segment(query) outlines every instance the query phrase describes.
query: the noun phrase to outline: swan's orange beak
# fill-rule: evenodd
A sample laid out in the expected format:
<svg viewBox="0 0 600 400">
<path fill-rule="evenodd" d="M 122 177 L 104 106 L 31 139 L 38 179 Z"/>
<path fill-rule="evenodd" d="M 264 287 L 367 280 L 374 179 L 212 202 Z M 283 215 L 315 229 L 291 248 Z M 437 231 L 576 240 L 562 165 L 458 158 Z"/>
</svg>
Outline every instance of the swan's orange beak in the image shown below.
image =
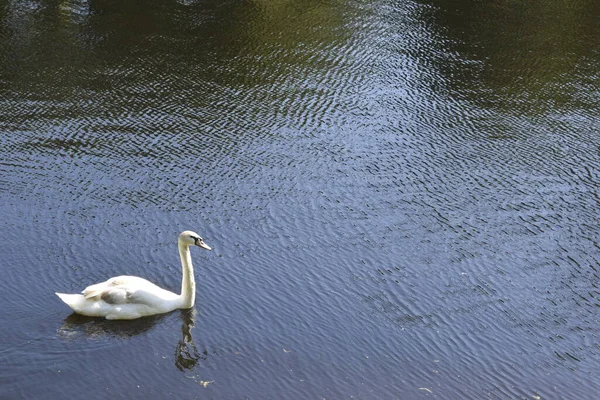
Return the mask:
<svg viewBox="0 0 600 400">
<path fill-rule="evenodd" d="M 195 242 L 196 245 L 207 250 L 212 250 L 210 246 L 209 246 L 201 239 L 197 239 Z"/>
</svg>

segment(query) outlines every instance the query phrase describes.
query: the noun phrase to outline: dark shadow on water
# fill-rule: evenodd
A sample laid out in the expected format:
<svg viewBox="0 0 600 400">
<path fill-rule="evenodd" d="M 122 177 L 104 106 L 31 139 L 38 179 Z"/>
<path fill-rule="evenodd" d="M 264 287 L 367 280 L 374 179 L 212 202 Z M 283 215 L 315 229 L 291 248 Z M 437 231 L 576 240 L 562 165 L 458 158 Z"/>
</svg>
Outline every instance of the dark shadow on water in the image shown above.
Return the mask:
<svg viewBox="0 0 600 400">
<path fill-rule="evenodd" d="M 91 338 L 109 337 L 118 338 L 129 338 L 149 331 L 158 323 L 165 318 L 166 314 L 147 317 L 134 320 L 107 320 L 103 318 L 88 317 L 73 313 L 66 318 L 59 330 L 60 335 L 68 338 L 77 337 L 83 334 Z"/>
<path fill-rule="evenodd" d="M 195 308 L 187 310 L 182 310 L 181 313 L 182 324 L 181 329 L 182 333 L 182 337 L 177 346 L 175 352 L 175 365 L 180 371 L 191 370 L 197 365 L 200 360 L 205 360 L 207 357 L 207 353 L 205 349 L 202 353 L 198 352 L 197 348 L 193 341 L 192 333 L 191 332 L 194 327 L 195 319 L 197 312 Z"/>
<path fill-rule="evenodd" d="M 148 332 L 165 318 L 168 314 L 146 317 L 133 320 L 107 320 L 103 318 L 88 317 L 73 313 L 64 320 L 62 325 L 58 330 L 59 336 L 69 339 L 79 338 L 83 336 L 89 339 L 101 339 L 114 338 L 127 339 Z M 195 323 L 197 312 L 195 308 L 187 310 L 181 310 L 181 337 L 175 348 L 175 366 L 181 371 L 191 370 L 197 365 L 199 361 L 207 358 L 206 350 L 199 352 L 193 341 L 192 333 Z"/>
</svg>

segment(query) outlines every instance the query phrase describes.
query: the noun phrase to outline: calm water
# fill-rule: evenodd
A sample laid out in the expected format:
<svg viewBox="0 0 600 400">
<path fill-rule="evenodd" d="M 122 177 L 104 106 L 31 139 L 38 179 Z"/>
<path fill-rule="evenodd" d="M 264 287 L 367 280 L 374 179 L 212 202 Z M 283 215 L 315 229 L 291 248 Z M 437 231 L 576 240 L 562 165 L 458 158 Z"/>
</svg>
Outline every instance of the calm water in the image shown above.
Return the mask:
<svg viewBox="0 0 600 400">
<path fill-rule="evenodd" d="M 70 1 L 0 0 L 0 399 L 135 399 L 422 399 L 595 399 L 600 389 L 600 117 L 600 2 L 549 0 L 533 6 L 514 1 L 368 0 L 345 1 L 221 0 Z M 195 310 L 128 322 L 111 322 L 72 315 L 53 292 L 78 292 L 88 285 L 122 273 L 143 276 L 175 292 L 181 283 L 176 237 L 185 228 L 201 233 L 214 252 L 193 252 L 198 284 Z"/>
</svg>

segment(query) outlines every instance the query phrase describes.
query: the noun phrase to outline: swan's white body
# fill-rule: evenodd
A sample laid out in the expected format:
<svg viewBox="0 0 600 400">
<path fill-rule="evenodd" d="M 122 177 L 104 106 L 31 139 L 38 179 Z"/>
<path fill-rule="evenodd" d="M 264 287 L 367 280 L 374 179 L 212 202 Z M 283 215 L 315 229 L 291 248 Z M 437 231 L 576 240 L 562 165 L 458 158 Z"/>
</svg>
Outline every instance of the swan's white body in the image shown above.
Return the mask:
<svg viewBox="0 0 600 400">
<path fill-rule="evenodd" d="M 211 249 L 196 232 L 186 231 L 179 236 L 178 244 L 183 274 L 181 291 L 179 295 L 161 288 L 146 279 L 133 276 L 120 276 L 112 278 L 104 282 L 92 285 L 83 290 L 82 294 L 70 294 L 56 293 L 63 301 L 77 313 L 88 316 L 127 320 L 152 315 L 165 313 L 178 309 L 185 309 L 193 307 L 195 300 L 195 281 L 189 247 L 195 245 L 211 251 Z"/>
</svg>

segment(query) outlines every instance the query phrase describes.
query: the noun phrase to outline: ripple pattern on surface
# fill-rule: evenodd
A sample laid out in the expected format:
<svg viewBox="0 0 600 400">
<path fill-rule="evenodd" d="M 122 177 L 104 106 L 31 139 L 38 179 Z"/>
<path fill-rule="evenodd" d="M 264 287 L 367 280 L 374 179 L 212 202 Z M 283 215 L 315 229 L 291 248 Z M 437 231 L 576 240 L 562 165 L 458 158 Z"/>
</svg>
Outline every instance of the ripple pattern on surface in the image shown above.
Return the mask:
<svg viewBox="0 0 600 400">
<path fill-rule="evenodd" d="M 452 9 L 438 2 L 231 3 L 149 1 L 144 11 L 112 1 L 109 10 L 89 1 L 54 5 L 9 1 L 0 16 L 0 67 L 0 199 L 3 309 L 0 334 L 12 346 L 0 352 L 0 365 L 8 365 L 11 395 L 35 396 L 20 378 L 29 372 L 42 382 L 56 382 L 58 364 L 70 383 L 51 390 L 61 399 L 84 387 L 106 390 L 88 379 L 90 360 L 121 361 L 115 369 L 97 372 L 128 393 L 154 397 L 161 389 L 175 396 L 338 398 L 415 398 L 430 392 L 450 398 L 552 398 L 558 381 L 562 396 L 589 398 L 598 392 L 598 221 L 600 161 L 596 122 L 598 49 L 573 59 L 574 52 L 556 52 L 551 66 L 539 40 L 526 49 L 508 33 L 479 25 L 483 6 Z M 69 317 L 52 292 L 81 290 L 85 285 L 124 273 L 143 276 L 176 292 L 181 274 L 174 241 L 182 228 L 198 230 L 215 251 L 193 255 L 198 283 L 196 320 L 175 313 L 139 324 L 114 325 Z M 513 44 L 497 54 L 494 32 Z M 544 10 L 541 15 L 568 19 L 568 11 Z M 142 364 L 156 367 L 144 372 L 131 367 Z M 505 10 L 497 10 L 505 23 L 512 23 Z M 597 37 L 590 23 L 587 37 Z"/>
</svg>

